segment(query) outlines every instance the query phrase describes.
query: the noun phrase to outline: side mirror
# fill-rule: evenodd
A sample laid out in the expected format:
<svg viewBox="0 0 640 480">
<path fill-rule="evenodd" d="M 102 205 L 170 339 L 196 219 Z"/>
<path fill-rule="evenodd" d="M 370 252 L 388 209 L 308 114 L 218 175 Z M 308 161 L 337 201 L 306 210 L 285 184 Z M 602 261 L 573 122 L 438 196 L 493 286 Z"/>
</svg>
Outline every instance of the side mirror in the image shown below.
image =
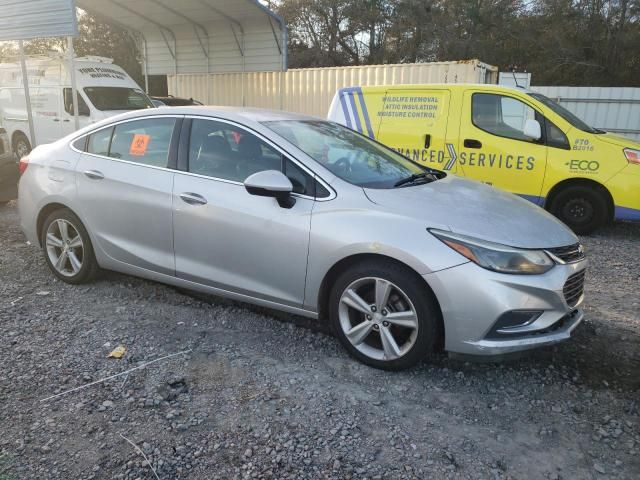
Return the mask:
<svg viewBox="0 0 640 480">
<path fill-rule="evenodd" d="M 539 140 L 542 136 L 541 128 L 540 124 L 537 120 L 531 119 L 527 119 L 525 123 L 523 132 L 525 136 L 530 138 L 534 140 Z"/>
<path fill-rule="evenodd" d="M 266 170 L 250 175 L 244 182 L 245 188 L 249 194 L 259 196 L 276 198 L 280 206 L 284 208 L 291 208 L 295 203 L 295 199 L 291 195 L 293 188 L 291 181 L 281 172 L 277 170 Z"/>
</svg>

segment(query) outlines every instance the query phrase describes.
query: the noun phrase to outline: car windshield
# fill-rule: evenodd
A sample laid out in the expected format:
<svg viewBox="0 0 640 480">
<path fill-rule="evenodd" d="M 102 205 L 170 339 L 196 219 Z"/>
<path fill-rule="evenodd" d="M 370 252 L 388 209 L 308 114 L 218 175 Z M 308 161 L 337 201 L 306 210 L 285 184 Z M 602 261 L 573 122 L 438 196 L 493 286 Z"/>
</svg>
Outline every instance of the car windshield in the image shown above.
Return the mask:
<svg viewBox="0 0 640 480">
<path fill-rule="evenodd" d="M 591 127 L 571 112 L 546 96 L 536 93 L 529 93 L 529 95 L 543 104 L 560 116 L 574 127 L 586 132 L 598 134 L 601 133 L 605 133 L 604 131 Z"/>
<path fill-rule="evenodd" d="M 286 120 L 264 122 L 263 124 L 307 154 L 338 177 L 352 184 L 369 188 L 392 188 L 400 182 L 404 185 L 410 185 L 415 176 L 420 176 L 426 173 L 436 175 L 430 180 L 443 177 L 444 173 L 423 167 L 390 149 L 370 139 L 336 123 L 318 120 Z"/>
<path fill-rule="evenodd" d="M 103 111 L 114 110 L 134 110 L 150 108 L 154 108 L 154 106 L 146 95 L 139 89 L 120 87 L 85 87 L 84 91 L 93 105 L 99 110 Z"/>
</svg>

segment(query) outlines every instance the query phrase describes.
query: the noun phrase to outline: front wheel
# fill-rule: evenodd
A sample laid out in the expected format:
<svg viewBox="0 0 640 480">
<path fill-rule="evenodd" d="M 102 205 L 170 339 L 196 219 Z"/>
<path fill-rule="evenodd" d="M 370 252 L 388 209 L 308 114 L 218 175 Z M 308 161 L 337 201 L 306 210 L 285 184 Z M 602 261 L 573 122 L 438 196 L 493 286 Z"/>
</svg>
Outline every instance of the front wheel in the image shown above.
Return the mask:
<svg viewBox="0 0 640 480">
<path fill-rule="evenodd" d="M 412 366 L 424 359 L 435 350 L 441 335 L 439 313 L 435 300 L 418 275 L 406 267 L 390 262 L 376 262 L 357 265 L 344 272 L 336 281 L 330 296 L 330 319 L 335 333 L 350 354 L 367 365 L 387 370 L 401 370 Z"/>
<path fill-rule="evenodd" d="M 98 269 L 89 235 L 79 218 L 68 209 L 60 209 L 51 213 L 46 219 L 43 225 L 41 243 L 43 247 L 46 261 L 53 273 L 62 281 L 72 284 L 78 284 L 87 282 L 94 278 Z"/>
<path fill-rule="evenodd" d="M 601 193 L 594 188 L 587 186 L 574 186 L 562 190 L 555 198 L 550 207 L 551 212 L 568 226 L 577 234 L 589 234 L 606 223 L 607 217 L 607 202 Z"/>
</svg>

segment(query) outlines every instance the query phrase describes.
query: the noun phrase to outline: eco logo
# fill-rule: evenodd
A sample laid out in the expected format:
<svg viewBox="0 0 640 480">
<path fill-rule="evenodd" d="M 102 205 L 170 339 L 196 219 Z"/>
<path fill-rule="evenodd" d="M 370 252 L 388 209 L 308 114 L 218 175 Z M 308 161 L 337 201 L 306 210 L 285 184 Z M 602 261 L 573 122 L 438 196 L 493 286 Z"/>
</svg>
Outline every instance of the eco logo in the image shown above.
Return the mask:
<svg viewBox="0 0 640 480">
<path fill-rule="evenodd" d="M 573 159 L 564 163 L 569 169 L 570 171 L 578 173 L 594 174 L 599 171 L 599 162 L 594 160 L 585 160 Z"/>
</svg>

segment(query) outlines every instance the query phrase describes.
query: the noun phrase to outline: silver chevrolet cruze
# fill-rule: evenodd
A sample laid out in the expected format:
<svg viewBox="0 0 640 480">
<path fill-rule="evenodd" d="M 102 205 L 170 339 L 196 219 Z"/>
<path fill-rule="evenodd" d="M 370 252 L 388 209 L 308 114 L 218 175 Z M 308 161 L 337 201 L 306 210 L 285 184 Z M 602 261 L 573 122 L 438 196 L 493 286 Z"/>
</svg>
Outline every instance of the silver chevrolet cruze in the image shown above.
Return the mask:
<svg viewBox="0 0 640 480">
<path fill-rule="evenodd" d="M 19 200 L 22 227 L 30 243 L 41 246 L 47 262 L 58 279 L 75 284 L 88 281 L 103 268 L 328 321 L 344 346 L 355 358 L 378 368 L 399 369 L 413 365 L 438 348 L 458 354 L 497 355 L 565 341 L 584 316 L 581 309 L 586 261 L 577 237 L 554 217 L 525 200 L 483 184 L 419 165 L 370 139 L 337 124 L 310 117 L 263 110 L 203 107 L 185 107 L 134 112 L 110 118 L 48 145 L 38 147 L 22 161 Z"/>
</svg>

